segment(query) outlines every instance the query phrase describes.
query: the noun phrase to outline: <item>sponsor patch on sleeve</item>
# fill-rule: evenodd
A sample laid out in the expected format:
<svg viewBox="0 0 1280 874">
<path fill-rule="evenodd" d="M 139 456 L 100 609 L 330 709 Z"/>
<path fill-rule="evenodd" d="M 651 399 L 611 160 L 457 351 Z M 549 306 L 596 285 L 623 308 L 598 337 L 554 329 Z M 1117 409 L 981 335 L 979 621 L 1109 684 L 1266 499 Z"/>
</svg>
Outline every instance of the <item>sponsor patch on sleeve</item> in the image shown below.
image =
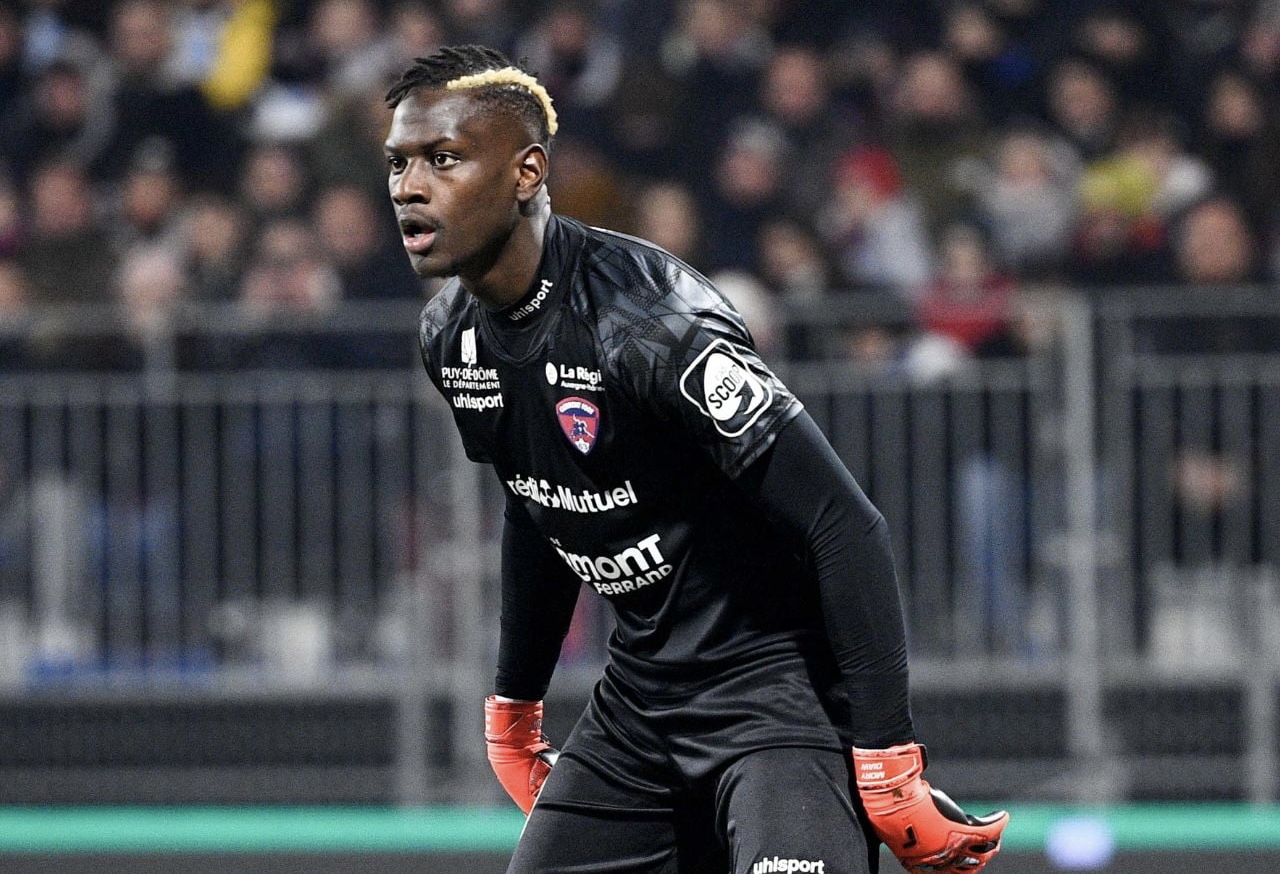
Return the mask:
<svg viewBox="0 0 1280 874">
<path fill-rule="evenodd" d="M 727 437 L 736 437 L 747 431 L 771 405 L 774 395 L 771 385 L 756 375 L 736 348 L 724 339 L 717 338 L 705 348 L 686 369 L 680 379 L 681 394 L 712 420 L 718 432 Z"/>
</svg>

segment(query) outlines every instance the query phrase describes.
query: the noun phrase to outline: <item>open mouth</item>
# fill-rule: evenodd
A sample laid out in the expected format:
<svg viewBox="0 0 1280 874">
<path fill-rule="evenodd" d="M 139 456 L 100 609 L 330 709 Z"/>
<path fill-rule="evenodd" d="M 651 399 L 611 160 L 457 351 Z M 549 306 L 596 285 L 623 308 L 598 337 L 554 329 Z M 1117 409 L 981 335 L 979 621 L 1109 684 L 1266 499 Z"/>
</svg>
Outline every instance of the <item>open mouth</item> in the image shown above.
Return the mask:
<svg viewBox="0 0 1280 874">
<path fill-rule="evenodd" d="M 401 220 L 399 224 L 406 251 L 416 254 L 424 253 L 431 247 L 437 231 L 432 225 L 420 220 L 407 218 Z"/>
</svg>

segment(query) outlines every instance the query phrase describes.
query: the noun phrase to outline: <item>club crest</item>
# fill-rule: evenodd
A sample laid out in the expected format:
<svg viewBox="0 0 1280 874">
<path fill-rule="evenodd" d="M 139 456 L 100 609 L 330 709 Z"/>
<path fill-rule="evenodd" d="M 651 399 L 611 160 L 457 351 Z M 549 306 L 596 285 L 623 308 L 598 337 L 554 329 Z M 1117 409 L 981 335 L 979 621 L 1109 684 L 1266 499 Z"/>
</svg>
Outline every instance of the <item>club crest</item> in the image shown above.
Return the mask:
<svg viewBox="0 0 1280 874">
<path fill-rule="evenodd" d="M 578 397 L 570 397 L 556 403 L 556 412 L 562 431 L 573 446 L 584 455 L 591 451 L 596 442 L 600 418 L 600 412 L 597 406 L 589 401 Z"/>
</svg>

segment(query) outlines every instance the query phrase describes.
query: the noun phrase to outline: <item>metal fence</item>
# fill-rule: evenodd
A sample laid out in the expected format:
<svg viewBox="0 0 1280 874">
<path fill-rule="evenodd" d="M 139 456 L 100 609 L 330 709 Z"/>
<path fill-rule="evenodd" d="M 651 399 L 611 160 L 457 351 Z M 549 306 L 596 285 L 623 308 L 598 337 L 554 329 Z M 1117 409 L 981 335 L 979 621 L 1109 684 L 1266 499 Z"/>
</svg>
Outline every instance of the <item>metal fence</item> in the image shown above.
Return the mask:
<svg viewBox="0 0 1280 874">
<path fill-rule="evenodd" d="M 943 374 L 849 361 L 799 360 L 775 362 L 891 523 L 905 592 L 915 682 L 925 724 L 960 724 L 979 738 L 939 767 L 972 791 L 1091 800 L 1198 793 L 1276 799 L 1280 605 L 1275 580 L 1280 488 L 1280 340 L 1268 330 L 1280 310 L 1258 291 L 1221 292 L 1208 304 L 1173 291 L 1054 300 L 1054 340 L 1028 357 L 966 364 Z M 120 368 L 13 367 L 0 378 L 0 691 L 8 704 L 73 700 L 133 704 L 313 697 L 390 702 L 387 792 L 401 801 L 482 800 L 494 792 L 473 736 L 478 702 L 492 672 L 499 492 L 491 474 L 464 460 L 448 416 L 412 356 L 414 311 L 387 307 L 339 313 L 323 323 L 262 325 L 202 312 L 187 315 Z M 609 622 L 597 599 L 583 599 L 553 692 L 579 697 L 598 670 Z M 366 350 L 353 367 L 223 355 L 234 343 L 260 349 L 275 337 L 295 349 L 317 344 Z M 1175 342 L 1193 315 L 1199 328 L 1221 319 L 1248 326 L 1253 345 L 1213 350 Z M 113 342 L 104 320 L 62 315 L 55 324 L 73 341 Z M 839 330 L 869 313 L 854 306 L 801 320 L 814 332 Z M 1016 701 L 1012 709 L 982 711 L 973 701 Z M 27 325 L 19 339 L 51 336 Z"/>
</svg>

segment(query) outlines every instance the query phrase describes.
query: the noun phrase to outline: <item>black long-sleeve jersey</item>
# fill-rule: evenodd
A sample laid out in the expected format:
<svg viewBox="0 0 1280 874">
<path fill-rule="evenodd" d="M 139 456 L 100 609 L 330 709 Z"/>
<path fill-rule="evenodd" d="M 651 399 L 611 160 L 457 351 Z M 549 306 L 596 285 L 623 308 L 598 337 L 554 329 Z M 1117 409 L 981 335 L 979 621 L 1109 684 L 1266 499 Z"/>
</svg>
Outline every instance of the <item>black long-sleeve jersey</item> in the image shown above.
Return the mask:
<svg viewBox="0 0 1280 874">
<path fill-rule="evenodd" d="M 452 280 L 423 311 L 420 336 L 424 366 L 452 409 L 468 458 L 493 465 L 507 495 L 498 694 L 537 699 L 546 692 L 578 592 L 584 584 L 611 602 L 616 620 L 606 672 L 612 683 L 645 701 L 673 703 L 697 697 L 704 707 L 753 708 L 773 714 L 737 742 L 830 745 L 859 739 L 858 718 L 850 719 L 841 689 L 857 702 L 879 699 L 867 731 L 893 741 L 910 734 L 900 610 L 884 524 L 824 443 L 820 443 L 843 480 L 793 450 L 794 469 L 815 468 L 818 490 L 842 488 L 860 501 L 852 535 L 864 556 L 841 551 L 840 536 L 793 509 L 794 476 L 742 476 L 771 451 L 780 433 L 818 434 L 799 402 L 762 362 L 739 315 L 705 278 L 670 255 L 642 241 L 553 216 L 548 226 L 538 276 L 525 298 L 501 312 L 488 311 Z M 819 539 L 836 545 L 825 557 L 814 553 Z M 813 720 L 817 697 L 831 719 Z"/>
</svg>

